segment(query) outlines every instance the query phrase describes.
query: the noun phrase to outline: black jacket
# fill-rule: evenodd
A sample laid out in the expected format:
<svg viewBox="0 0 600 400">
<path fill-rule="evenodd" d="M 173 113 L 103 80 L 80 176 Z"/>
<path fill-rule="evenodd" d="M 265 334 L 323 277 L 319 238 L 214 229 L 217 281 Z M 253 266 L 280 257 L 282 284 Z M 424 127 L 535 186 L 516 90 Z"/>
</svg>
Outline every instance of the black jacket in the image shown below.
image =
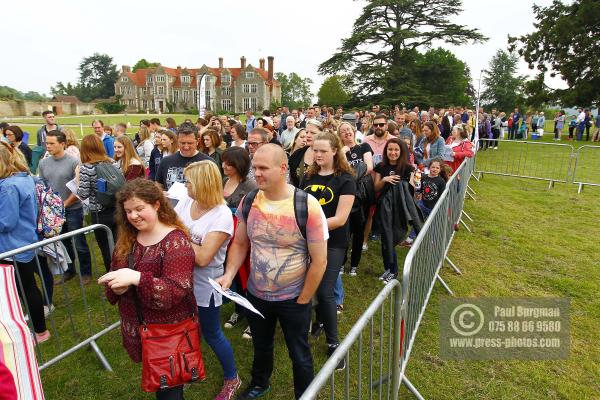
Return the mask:
<svg viewBox="0 0 600 400">
<path fill-rule="evenodd" d="M 404 180 L 394 185 L 388 185 L 378 200 L 376 216 L 379 220 L 381 232 L 382 249 L 387 249 L 391 252 L 395 251 L 395 246 L 407 238 L 409 223 L 414 228 L 417 235 L 422 228 L 424 219 L 422 213 L 415 200 L 408 181 Z M 389 259 L 392 259 L 393 254 L 389 254 Z M 382 245 L 385 240 L 388 246 Z"/>
</svg>

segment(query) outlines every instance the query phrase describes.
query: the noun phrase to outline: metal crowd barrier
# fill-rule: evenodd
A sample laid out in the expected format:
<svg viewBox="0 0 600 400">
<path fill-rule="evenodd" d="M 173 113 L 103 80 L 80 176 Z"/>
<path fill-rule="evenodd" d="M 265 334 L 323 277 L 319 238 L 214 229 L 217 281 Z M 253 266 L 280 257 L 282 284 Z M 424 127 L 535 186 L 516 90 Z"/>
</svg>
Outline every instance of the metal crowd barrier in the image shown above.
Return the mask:
<svg viewBox="0 0 600 400">
<path fill-rule="evenodd" d="M 573 171 L 573 183 L 578 185 L 578 193 L 581 193 L 585 185 L 594 186 L 600 186 L 600 146 L 584 145 L 577 149 L 575 160 L 575 165 Z"/>
<path fill-rule="evenodd" d="M 305 400 L 316 399 L 322 389 L 329 383 L 329 398 L 333 400 L 337 398 L 364 398 L 372 399 L 375 394 L 379 400 L 385 397 L 397 400 L 400 381 L 400 352 L 402 335 L 400 322 L 401 288 L 400 283 L 396 280 L 392 280 L 382 290 L 365 311 L 315 377 L 300 399 Z M 346 359 L 346 367 L 343 374 L 343 389 L 336 390 L 335 383 L 335 368 L 342 359 Z M 363 352 L 365 339 L 366 335 L 368 339 L 368 354 Z M 350 379 L 351 373 L 356 377 L 351 386 Z"/>
<path fill-rule="evenodd" d="M 549 181 L 549 188 L 553 187 L 555 182 L 568 183 L 571 169 L 571 161 L 574 156 L 573 147 L 567 144 L 536 142 L 512 140 L 479 139 L 478 144 L 479 149 L 475 158 L 475 171 L 480 177 L 484 174 L 490 174 L 526 178 Z M 491 146 L 497 144 L 497 149 Z"/>
<path fill-rule="evenodd" d="M 79 235 L 87 235 L 97 230 L 104 230 L 107 234 L 111 255 L 114 246 L 112 233 L 106 225 L 96 224 L 0 254 L 0 260 L 8 260 L 13 266 L 25 315 L 30 316 L 30 306 L 20 276 L 19 269 L 12 257 L 32 249 L 35 253 L 36 272 L 40 278 L 35 280 L 41 283 L 41 291 L 43 299 L 50 299 L 50 293 L 54 292 L 51 303 L 55 308 L 45 310 L 47 327 L 51 334 L 50 340 L 38 344 L 35 335 L 33 336 L 36 343 L 36 354 L 40 371 L 57 363 L 64 358 L 80 349 L 89 346 L 95 353 L 103 367 L 110 372 L 112 369 L 96 342 L 98 338 L 119 326 L 120 322 L 113 307 L 108 307 L 103 288 L 93 280 L 105 272 L 104 267 L 98 270 L 98 265 L 104 266 L 100 256 L 96 254 L 96 249 L 88 242 L 90 252 L 92 281 L 87 286 L 83 283 L 75 239 Z M 64 251 L 69 246 L 74 257 L 72 261 L 78 274 L 71 282 L 64 282 L 64 269 L 56 265 L 64 261 Z M 33 332 L 32 317 L 26 317 L 29 328 Z M 60 286 L 53 286 L 55 278 L 61 281 Z M 50 268 L 52 262 L 56 262 L 54 274 Z M 55 256 L 47 255 L 47 252 L 53 252 Z M 53 288 L 49 287 L 48 282 L 52 282 Z M 48 300 L 43 300 L 47 307 Z M 65 246 L 62 251 L 61 244 Z"/>
</svg>

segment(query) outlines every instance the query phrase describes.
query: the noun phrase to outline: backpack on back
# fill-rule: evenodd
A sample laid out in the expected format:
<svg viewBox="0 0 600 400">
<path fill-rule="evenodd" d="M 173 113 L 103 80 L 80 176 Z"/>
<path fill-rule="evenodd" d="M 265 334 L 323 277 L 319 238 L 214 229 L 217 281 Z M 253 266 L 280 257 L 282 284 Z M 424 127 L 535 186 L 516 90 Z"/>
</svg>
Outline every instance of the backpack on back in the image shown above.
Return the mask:
<svg viewBox="0 0 600 400">
<path fill-rule="evenodd" d="M 49 187 L 41 180 L 37 180 L 35 184 L 35 192 L 38 211 L 36 230 L 39 236 L 45 238 L 50 238 L 59 235 L 66 220 L 65 217 L 65 211 L 63 202 L 60 196 Z"/>
<path fill-rule="evenodd" d="M 306 240 L 306 227 L 308 219 L 308 194 L 302 190 L 295 188 L 294 195 L 294 212 L 297 224 L 300 230 L 302 237 Z M 246 194 L 243 200 L 242 207 L 242 215 L 246 224 L 247 224 L 247 220 L 255 198 L 258 192 L 258 188 Z"/>
<path fill-rule="evenodd" d="M 97 190 L 96 197 L 96 201 L 104 208 L 109 208 L 115 205 L 116 201 L 116 194 L 121 187 L 125 184 L 125 179 L 123 173 L 116 167 L 112 164 L 107 162 L 102 162 L 95 165 L 95 169 L 98 180 L 103 179 L 106 183 L 106 187 L 104 191 Z"/>
</svg>

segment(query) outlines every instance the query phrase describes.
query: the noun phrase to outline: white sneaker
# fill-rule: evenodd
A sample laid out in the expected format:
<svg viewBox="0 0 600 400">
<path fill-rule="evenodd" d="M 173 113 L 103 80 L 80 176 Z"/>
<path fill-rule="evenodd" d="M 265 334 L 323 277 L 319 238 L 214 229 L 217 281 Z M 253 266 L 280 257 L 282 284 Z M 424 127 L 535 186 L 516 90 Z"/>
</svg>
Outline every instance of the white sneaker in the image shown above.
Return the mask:
<svg viewBox="0 0 600 400">
<path fill-rule="evenodd" d="M 367 245 L 366 243 L 362 245 L 362 251 L 365 252 L 368 250 L 368 243 Z"/>
<path fill-rule="evenodd" d="M 496 146 L 492 149 L 497 150 L 499 148 Z"/>
<path fill-rule="evenodd" d="M 224 327 L 224 328 L 229 329 L 233 328 L 239 321 L 240 320 L 240 316 L 237 312 L 233 312 L 228 320 L 228 321 L 225 322 Z"/>
<path fill-rule="evenodd" d="M 52 304 L 50 304 L 50 306 L 43 305 L 44 311 L 44 316 L 46 317 L 55 310 L 55 306 Z"/>
<path fill-rule="evenodd" d="M 244 339 L 251 340 L 252 338 L 252 336 L 250 326 L 248 326 L 244 331 L 242 336 Z"/>
</svg>

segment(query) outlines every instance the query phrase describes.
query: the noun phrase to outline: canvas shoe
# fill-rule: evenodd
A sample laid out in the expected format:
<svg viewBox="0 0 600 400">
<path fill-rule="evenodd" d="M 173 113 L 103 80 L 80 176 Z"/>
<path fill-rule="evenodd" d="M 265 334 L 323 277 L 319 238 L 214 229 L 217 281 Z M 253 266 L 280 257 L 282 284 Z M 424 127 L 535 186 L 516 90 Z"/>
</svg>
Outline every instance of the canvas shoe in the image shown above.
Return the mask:
<svg viewBox="0 0 600 400">
<path fill-rule="evenodd" d="M 243 332 L 242 337 L 245 339 L 250 340 L 252 339 L 252 335 L 250 326 L 248 326 Z"/>
<path fill-rule="evenodd" d="M 218 395 L 213 400 L 231 400 L 236 392 L 240 387 L 242 382 L 238 375 L 232 379 L 228 379 L 224 380 L 224 383 Z"/>
<path fill-rule="evenodd" d="M 256 385 L 250 385 L 241 393 L 236 397 L 236 400 L 248 400 L 257 399 L 264 396 L 271 391 L 271 387 L 264 387 Z"/>
<path fill-rule="evenodd" d="M 237 312 L 233 312 L 229 318 L 228 321 L 225 322 L 224 327 L 224 328 L 229 329 L 233 328 L 236 324 L 240 321 L 241 317 Z"/>
<path fill-rule="evenodd" d="M 357 267 L 351 267 L 349 274 L 349 276 L 357 276 Z"/>
<path fill-rule="evenodd" d="M 392 281 L 392 280 L 397 278 L 397 274 L 394 274 L 390 273 L 383 281 L 384 284 L 386 284 Z"/>
<path fill-rule="evenodd" d="M 385 270 L 383 274 L 381 276 L 380 275 L 378 279 L 384 281 L 390 273 L 390 271 L 389 270 Z"/>
<path fill-rule="evenodd" d="M 338 371 L 343 370 L 346 368 L 346 362 L 345 357 L 341 359 L 336 367 L 337 372 Z M 334 353 L 337 348 L 339 344 L 334 344 L 336 345 L 328 345 L 327 355 L 329 357 Z"/>
</svg>

